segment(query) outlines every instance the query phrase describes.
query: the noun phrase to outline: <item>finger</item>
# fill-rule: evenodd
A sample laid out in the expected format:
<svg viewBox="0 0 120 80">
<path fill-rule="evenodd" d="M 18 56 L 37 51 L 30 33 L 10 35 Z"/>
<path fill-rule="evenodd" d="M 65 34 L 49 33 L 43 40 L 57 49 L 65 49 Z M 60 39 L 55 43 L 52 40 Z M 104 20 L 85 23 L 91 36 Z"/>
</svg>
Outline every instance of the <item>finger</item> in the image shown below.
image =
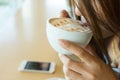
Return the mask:
<svg viewBox="0 0 120 80">
<path fill-rule="evenodd" d="M 69 70 L 74 71 L 72 72 L 76 73 L 80 75 L 85 79 L 93 76 L 90 74 L 92 73 L 91 70 L 92 72 L 90 65 L 89 67 L 79 62 L 78 64 L 78 62 L 74 62 L 74 61 L 69 59 L 67 56 L 61 55 L 60 54 L 60 58 L 63 63 L 64 67 L 63 65 L 63 70 L 66 75 L 69 75 Z M 68 77 L 67 77 L 68 80 L 72 78 Z M 61 58 L 61 56 L 62 56 L 62 57 Z M 63 60 L 63 58 L 64 58 L 64 59 Z M 83 67 L 83 65 L 84 65 L 84 66 Z"/>
<path fill-rule="evenodd" d="M 62 10 L 60 13 L 60 17 L 63 18 L 70 18 L 70 17 L 67 11 L 66 10 Z"/>
<path fill-rule="evenodd" d="M 81 47 L 78 45 L 72 42 L 66 40 L 60 39 L 59 42 L 60 45 L 64 48 L 71 52 L 80 58 L 83 62 L 88 63 L 92 62 L 93 60 L 94 62 L 94 57 Z"/>
<path fill-rule="evenodd" d="M 67 68 L 64 66 L 63 67 L 63 71 L 65 75 L 65 78 L 68 80 L 84 80 L 83 76 L 81 74 L 77 73 L 72 70 Z"/>
<path fill-rule="evenodd" d="M 85 66 L 83 62 L 74 61 L 66 56 L 64 55 L 59 55 L 60 59 L 64 65 L 65 66 L 70 69 L 80 74 L 86 73 L 87 72 L 86 65 Z"/>
<path fill-rule="evenodd" d="M 88 44 L 84 49 L 87 51 L 92 55 L 96 57 L 99 57 L 96 52 L 95 48 L 90 45 L 92 44 Z"/>
</svg>

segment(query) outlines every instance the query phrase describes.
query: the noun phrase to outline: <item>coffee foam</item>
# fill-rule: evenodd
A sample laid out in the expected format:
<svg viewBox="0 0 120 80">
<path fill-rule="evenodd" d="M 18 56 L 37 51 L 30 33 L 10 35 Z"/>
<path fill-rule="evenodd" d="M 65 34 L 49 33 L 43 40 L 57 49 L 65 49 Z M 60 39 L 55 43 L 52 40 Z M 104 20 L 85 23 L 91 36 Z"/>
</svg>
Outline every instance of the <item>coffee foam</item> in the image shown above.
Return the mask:
<svg viewBox="0 0 120 80">
<path fill-rule="evenodd" d="M 79 24 L 81 23 L 77 20 L 73 20 L 69 18 L 54 18 L 50 20 L 50 22 L 53 26 L 61 29 L 64 30 L 72 32 L 82 32 L 90 30 L 89 27 L 83 26 Z"/>
</svg>

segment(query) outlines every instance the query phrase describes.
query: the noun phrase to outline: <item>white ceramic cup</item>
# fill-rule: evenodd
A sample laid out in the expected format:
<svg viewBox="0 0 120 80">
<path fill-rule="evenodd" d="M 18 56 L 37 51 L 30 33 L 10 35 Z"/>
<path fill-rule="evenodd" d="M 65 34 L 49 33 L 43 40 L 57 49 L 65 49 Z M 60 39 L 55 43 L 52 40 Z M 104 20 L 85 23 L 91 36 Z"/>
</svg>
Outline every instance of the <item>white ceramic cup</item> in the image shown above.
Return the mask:
<svg viewBox="0 0 120 80">
<path fill-rule="evenodd" d="M 76 31 L 77 32 L 74 31 L 70 32 L 72 31 L 68 31 L 55 27 L 52 23 L 51 25 L 50 20 L 54 19 L 58 19 L 56 18 L 51 18 L 47 20 L 47 26 L 46 24 L 47 28 L 46 27 L 47 36 L 48 40 L 53 49 L 59 53 L 59 54 L 72 55 L 72 53 L 61 47 L 58 41 L 59 39 L 63 39 L 66 40 L 71 41 L 78 44 L 83 47 L 85 47 L 90 41 L 92 37 L 92 33 L 90 29 L 87 31 L 81 31 L 83 32 L 78 31 L 80 32 Z M 71 25 L 74 26 L 74 25 L 75 24 Z"/>
</svg>

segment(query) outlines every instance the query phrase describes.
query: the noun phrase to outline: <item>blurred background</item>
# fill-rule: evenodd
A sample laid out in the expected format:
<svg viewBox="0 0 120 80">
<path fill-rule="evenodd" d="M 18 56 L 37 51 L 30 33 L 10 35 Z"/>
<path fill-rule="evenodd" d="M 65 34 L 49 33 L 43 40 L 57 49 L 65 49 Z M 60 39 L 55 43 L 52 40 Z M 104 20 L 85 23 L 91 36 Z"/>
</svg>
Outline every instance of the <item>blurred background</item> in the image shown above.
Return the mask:
<svg viewBox="0 0 120 80">
<path fill-rule="evenodd" d="M 34 0 L 0 0 L 0 29 L 2 25 L 3 26 L 6 21 L 12 16 L 15 16 L 20 8 L 23 8 L 20 10 L 24 13 L 22 14 L 25 18 L 26 17 L 30 14 L 32 13 L 30 11 L 32 11 L 33 14 L 34 13 L 38 13 L 36 12 L 40 10 L 40 7 L 42 7 L 42 5 L 39 5 L 42 0 L 38 1 L 36 0 L 32 1 Z M 67 10 L 68 6 L 67 8 L 68 5 L 66 5 L 68 1 L 71 1 L 69 0 L 60 0 L 62 1 L 56 0 L 46 0 L 44 1 L 46 6 L 45 5 L 43 9 L 48 8 L 49 5 L 49 11 L 46 11 L 52 15 L 50 16 L 57 16 L 54 14 L 60 14 L 58 13 L 54 13 L 57 12 L 53 10 L 59 10 L 63 8 L 65 9 L 66 8 Z M 35 12 L 33 12 L 34 11 L 33 8 L 35 7 L 39 9 Z M 56 7 L 55 6 L 54 8 L 55 5 L 60 5 Z M 47 17 L 50 15 L 45 16 Z M 43 11 L 45 11 L 44 9 Z"/>
<path fill-rule="evenodd" d="M 48 18 L 53 17 L 58 17 L 60 13 L 61 10 L 66 9 L 67 9 L 68 4 L 67 1 L 69 0 L 0 0 L 0 72 L 0 80 L 44 80 L 53 77 L 64 77 L 64 75 L 62 69 L 62 64 L 59 59 L 57 53 L 50 46 L 46 36 L 46 22 Z M 51 61 L 56 62 L 57 66 L 56 65 L 56 70 L 54 74 L 33 73 L 22 73 L 18 71 L 18 68 L 22 60 L 49 61 Z"/>
<path fill-rule="evenodd" d="M 65 9 L 68 11 L 70 16 L 74 18 L 74 9 L 75 7 L 73 3 L 73 0 L 60 0 L 62 1 L 56 0 L 47 0 L 43 1 L 43 5 L 44 3 L 45 5 L 44 7 L 42 5 L 40 5 L 40 2 L 43 0 L 37 1 L 39 0 L 0 0 L 0 29 L 2 25 L 3 26 L 9 18 L 13 17 L 17 14 L 20 9 L 21 9 L 22 14 L 23 12 L 22 16 L 24 17 L 28 17 L 29 15 L 29 18 L 31 14 L 34 13 L 40 12 L 40 10 L 47 11 L 46 13 L 50 14 L 45 16 L 47 17 L 51 17 L 49 16 L 55 17 L 59 15 L 60 10 Z M 49 8 L 49 10 L 45 10 L 45 8 Z M 39 7 L 42 7 L 44 8 L 41 8 Z M 35 6 L 36 8 L 34 8 Z M 35 9 L 37 8 L 37 10 Z M 35 16 L 34 14 L 33 16 Z M 56 6 L 58 7 L 55 7 Z"/>
<path fill-rule="evenodd" d="M 9 18 L 10 17 L 15 15 L 17 11 L 22 5 L 22 2 L 23 4 L 24 0 L 0 0 L 0 27 L 4 25 L 4 24 Z"/>
</svg>

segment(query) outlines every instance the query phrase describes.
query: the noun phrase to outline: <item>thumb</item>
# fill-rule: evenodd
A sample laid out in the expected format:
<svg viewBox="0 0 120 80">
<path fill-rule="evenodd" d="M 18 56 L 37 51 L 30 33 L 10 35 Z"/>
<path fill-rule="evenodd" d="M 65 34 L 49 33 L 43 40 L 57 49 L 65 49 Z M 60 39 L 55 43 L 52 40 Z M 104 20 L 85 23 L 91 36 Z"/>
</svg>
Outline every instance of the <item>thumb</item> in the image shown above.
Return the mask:
<svg viewBox="0 0 120 80">
<path fill-rule="evenodd" d="M 60 17 L 63 18 L 70 18 L 70 17 L 67 11 L 66 10 L 62 10 L 60 13 Z"/>
</svg>

